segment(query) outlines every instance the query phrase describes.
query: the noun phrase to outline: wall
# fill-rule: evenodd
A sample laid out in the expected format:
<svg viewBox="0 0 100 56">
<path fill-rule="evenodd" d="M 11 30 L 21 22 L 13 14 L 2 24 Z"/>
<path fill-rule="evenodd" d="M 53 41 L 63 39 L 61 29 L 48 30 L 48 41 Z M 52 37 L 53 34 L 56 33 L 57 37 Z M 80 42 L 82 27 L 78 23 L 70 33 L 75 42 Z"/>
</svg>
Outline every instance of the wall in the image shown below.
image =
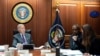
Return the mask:
<svg viewBox="0 0 100 56">
<path fill-rule="evenodd" d="M 17 22 L 13 20 L 11 13 L 11 11 L 14 5 L 19 2 L 27 2 L 28 3 L 33 7 L 34 11 L 34 15 L 32 19 L 29 23 L 25 24 L 25 25 L 27 29 L 31 29 L 32 31 L 32 37 L 33 41 L 37 47 L 38 46 L 42 45 L 47 41 L 48 37 L 48 33 L 51 25 L 51 19 L 52 21 L 51 16 L 51 4 L 52 4 L 51 0 L 0 0 L 0 8 L 1 6 L 0 11 L 0 44 L 7 44 L 11 45 L 12 44 L 13 36 L 13 30 L 17 28 L 16 27 L 18 23 Z"/>
<path fill-rule="evenodd" d="M 66 34 L 71 34 L 72 32 L 72 25 L 74 24 L 78 24 L 82 26 L 84 24 L 90 24 L 93 28 L 97 35 L 98 34 L 99 36 L 100 32 L 100 25 L 99 27 L 100 23 L 99 21 L 100 21 L 100 14 L 99 16 L 99 17 L 95 18 L 90 17 L 90 12 L 93 11 L 98 11 L 100 13 L 100 0 L 53 0 L 52 3 L 52 22 L 54 19 L 55 15 L 55 11 L 56 7 L 58 7 L 60 11 L 60 16 L 61 20 L 66 32 Z"/>
<path fill-rule="evenodd" d="M 13 34 L 13 30 L 17 28 L 16 27 L 18 23 L 13 20 L 11 13 L 12 8 L 16 3 L 24 1 L 22 2 L 26 2 L 30 4 L 30 6 L 31 4 L 34 10 L 34 15 L 32 19 L 29 23 L 25 24 L 25 25 L 27 29 L 31 29 L 32 31 L 32 38 L 36 46 L 38 46 L 42 45 L 47 41 L 48 37 L 48 33 L 51 26 L 54 21 L 55 17 L 56 2 L 58 1 L 59 6 L 57 7 L 59 7 L 61 20 L 67 35 L 70 34 L 71 34 L 72 31 L 71 28 L 73 24 L 78 24 L 82 26 L 82 25 L 87 23 L 91 25 L 92 25 L 93 28 L 97 34 L 100 34 L 100 25 L 99 27 L 100 23 L 100 16 L 97 18 L 91 18 L 89 15 L 89 13 L 93 10 L 99 11 L 100 13 L 100 1 L 98 0 L 99 1 L 95 0 L 90 0 L 92 1 L 87 0 L 83 1 L 85 0 L 0 0 L 0 44 L 10 44 L 10 45 L 12 44 Z"/>
</svg>

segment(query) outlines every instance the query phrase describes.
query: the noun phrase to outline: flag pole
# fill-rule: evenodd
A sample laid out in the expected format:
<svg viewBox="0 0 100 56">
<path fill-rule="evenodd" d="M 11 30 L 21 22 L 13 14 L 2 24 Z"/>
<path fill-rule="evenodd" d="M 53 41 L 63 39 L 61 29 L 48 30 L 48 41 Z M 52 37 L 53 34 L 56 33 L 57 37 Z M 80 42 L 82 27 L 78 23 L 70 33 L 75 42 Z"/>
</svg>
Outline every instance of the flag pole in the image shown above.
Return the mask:
<svg viewBox="0 0 100 56">
<path fill-rule="evenodd" d="M 56 2 L 56 11 L 58 11 L 58 14 L 60 12 L 58 6 L 59 8 L 59 2 Z"/>
<path fill-rule="evenodd" d="M 58 16 L 60 12 L 59 7 L 59 2 L 56 2 L 56 17 L 60 17 Z M 60 20 L 56 20 L 59 22 L 60 22 Z"/>
</svg>

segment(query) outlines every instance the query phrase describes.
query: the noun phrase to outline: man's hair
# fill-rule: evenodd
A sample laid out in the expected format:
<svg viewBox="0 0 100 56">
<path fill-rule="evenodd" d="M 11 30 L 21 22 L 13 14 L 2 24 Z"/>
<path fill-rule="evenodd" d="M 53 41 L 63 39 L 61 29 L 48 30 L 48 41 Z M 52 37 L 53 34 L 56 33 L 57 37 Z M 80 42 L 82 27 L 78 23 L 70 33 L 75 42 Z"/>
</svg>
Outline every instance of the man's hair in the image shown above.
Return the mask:
<svg viewBox="0 0 100 56">
<path fill-rule="evenodd" d="M 17 29 L 22 26 L 24 26 L 24 24 L 18 24 L 17 27 Z"/>
<path fill-rule="evenodd" d="M 75 26 L 78 30 L 80 30 L 80 26 L 78 24 L 74 24 L 72 27 L 72 30 Z"/>
</svg>

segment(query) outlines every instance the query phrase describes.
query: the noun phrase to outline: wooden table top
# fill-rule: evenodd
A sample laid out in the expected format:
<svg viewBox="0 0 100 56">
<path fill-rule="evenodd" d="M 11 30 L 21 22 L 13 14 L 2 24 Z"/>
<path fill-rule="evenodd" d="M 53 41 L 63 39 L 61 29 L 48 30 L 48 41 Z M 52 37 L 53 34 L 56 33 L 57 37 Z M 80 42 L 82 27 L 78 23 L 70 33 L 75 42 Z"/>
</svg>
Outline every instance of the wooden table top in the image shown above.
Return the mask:
<svg viewBox="0 0 100 56">
<path fill-rule="evenodd" d="M 33 56 L 42 56 L 40 50 L 31 50 L 30 53 L 32 53 Z M 19 56 L 17 51 L 15 51 L 14 56 Z"/>
<path fill-rule="evenodd" d="M 34 51 L 29 51 L 35 56 L 41 56 L 41 54 L 40 50 L 32 50 Z"/>
<path fill-rule="evenodd" d="M 31 52 L 33 56 L 44 56 L 40 54 L 42 53 L 41 52 L 38 48 L 38 50 L 30 50 L 30 54 Z M 14 56 L 19 56 L 17 51 L 15 51 L 14 54 Z M 82 54 L 84 55 L 82 56 L 88 56 L 86 55 Z"/>
</svg>

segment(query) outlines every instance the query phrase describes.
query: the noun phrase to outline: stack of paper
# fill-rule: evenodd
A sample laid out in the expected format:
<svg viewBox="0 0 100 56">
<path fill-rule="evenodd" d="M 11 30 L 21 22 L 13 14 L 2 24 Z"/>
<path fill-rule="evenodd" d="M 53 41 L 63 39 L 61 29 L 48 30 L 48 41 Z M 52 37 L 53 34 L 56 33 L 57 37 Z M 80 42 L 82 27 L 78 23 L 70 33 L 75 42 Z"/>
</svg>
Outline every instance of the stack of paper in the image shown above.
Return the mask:
<svg viewBox="0 0 100 56">
<path fill-rule="evenodd" d="M 60 53 L 62 53 L 62 55 L 73 56 L 83 56 L 82 52 L 79 51 L 81 50 L 76 50 L 64 49 L 60 49 Z"/>
<path fill-rule="evenodd" d="M 47 53 L 51 53 L 51 50 L 49 49 L 41 49 L 41 55 L 43 56 Z"/>
<path fill-rule="evenodd" d="M 24 54 L 29 53 L 29 50 L 18 50 L 18 54 Z"/>
<path fill-rule="evenodd" d="M 5 46 L 1 45 L 0 46 L 0 51 L 4 51 L 5 50 Z"/>
<path fill-rule="evenodd" d="M 67 53 L 73 50 L 69 49 L 60 49 L 60 53 Z"/>
<path fill-rule="evenodd" d="M 29 50 L 18 50 L 18 55 L 21 56 L 33 56 L 32 53 L 29 53 Z"/>
<path fill-rule="evenodd" d="M 18 54 L 21 56 L 33 56 L 32 53 L 28 53 L 30 54 Z"/>
<path fill-rule="evenodd" d="M 73 50 L 69 52 L 68 53 L 69 56 L 74 56 L 72 55 L 77 56 L 83 56 L 82 52 L 81 52 L 78 50 Z"/>
<path fill-rule="evenodd" d="M 5 56 L 4 53 L 5 52 L 0 52 L 0 56 Z"/>
<path fill-rule="evenodd" d="M 56 54 L 54 53 L 46 53 L 45 56 L 56 56 Z"/>
</svg>

